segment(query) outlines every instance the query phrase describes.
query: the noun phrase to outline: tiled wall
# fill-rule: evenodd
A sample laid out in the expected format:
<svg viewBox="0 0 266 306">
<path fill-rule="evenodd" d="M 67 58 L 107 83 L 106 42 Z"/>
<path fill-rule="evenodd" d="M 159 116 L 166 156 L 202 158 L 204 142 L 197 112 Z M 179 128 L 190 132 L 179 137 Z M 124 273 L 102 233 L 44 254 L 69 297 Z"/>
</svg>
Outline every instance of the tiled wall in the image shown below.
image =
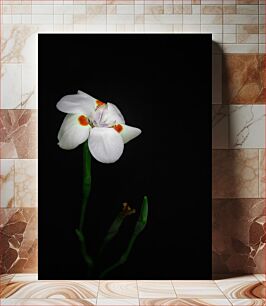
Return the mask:
<svg viewBox="0 0 266 306">
<path fill-rule="evenodd" d="M 36 111 L 37 107 L 36 84 L 36 34 L 42 32 L 188 32 L 213 33 L 213 205 L 213 273 L 265 273 L 264 261 L 266 239 L 265 230 L 266 221 L 265 202 L 265 109 L 264 86 L 265 18 L 265 0 L 56 0 L 52 1 L 40 0 L 1 0 L 1 102 L 0 119 L 1 189 L 0 252 L 1 272 L 33 272 L 37 270 L 37 184 Z M 191 85 L 195 81 L 191 71 Z"/>
</svg>

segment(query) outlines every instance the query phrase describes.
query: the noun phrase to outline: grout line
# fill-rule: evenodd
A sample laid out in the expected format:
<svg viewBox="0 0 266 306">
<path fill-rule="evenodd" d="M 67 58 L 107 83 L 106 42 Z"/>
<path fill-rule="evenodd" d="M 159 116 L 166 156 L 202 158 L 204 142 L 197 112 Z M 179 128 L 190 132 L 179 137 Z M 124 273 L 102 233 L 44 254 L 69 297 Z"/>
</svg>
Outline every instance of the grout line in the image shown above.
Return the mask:
<svg viewBox="0 0 266 306">
<path fill-rule="evenodd" d="M 138 303 L 140 306 L 140 301 L 139 292 L 138 285 L 138 281 L 136 280 L 137 291 L 138 299 Z"/>
<path fill-rule="evenodd" d="M 177 298 L 179 299 L 180 298 L 177 292 L 173 283 L 173 280 L 171 280 L 171 283 Z"/>
</svg>

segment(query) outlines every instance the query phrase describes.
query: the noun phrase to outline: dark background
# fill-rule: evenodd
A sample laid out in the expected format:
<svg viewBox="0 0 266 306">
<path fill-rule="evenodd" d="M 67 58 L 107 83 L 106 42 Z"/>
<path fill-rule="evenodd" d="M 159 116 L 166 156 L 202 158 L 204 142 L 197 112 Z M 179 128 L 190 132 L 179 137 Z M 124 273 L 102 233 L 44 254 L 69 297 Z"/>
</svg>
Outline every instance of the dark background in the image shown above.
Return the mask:
<svg viewBox="0 0 266 306">
<path fill-rule="evenodd" d="M 119 258 L 126 247 L 138 216 L 143 196 L 147 195 L 149 199 L 149 213 L 147 227 L 139 237 L 126 264 L 108 274 L 107 279 L 211 279 L 211 53 L 211 34 L 39 34 L 39 56 L 38 68 L 39 132 L 39 279 L 87 279 L 86 267 L 81 256 L 79 242 L 74 232 L 79 222 L 82 192 L 82 146 L 70 151 L 60 149 L 57 144 L 57 134 L 65 115 L 56 109 L 55 105 L 62 96 L 76 93 L 78 88 L 100 100 L 116 104 L 124 116 L 127 124 L 141 128 L 142 134 L 126 145 L 122 157 L 115 164 L 102 164 L 92 159 L 92 190 L 86 217 L 87 242 L 92 255 L 96 254 L 110 225 L 125 201 L 138 210 L 136 214 L 128 217 L 117 238 L 106 251 L 102 266 L 107 267 Z"/>
</svg>

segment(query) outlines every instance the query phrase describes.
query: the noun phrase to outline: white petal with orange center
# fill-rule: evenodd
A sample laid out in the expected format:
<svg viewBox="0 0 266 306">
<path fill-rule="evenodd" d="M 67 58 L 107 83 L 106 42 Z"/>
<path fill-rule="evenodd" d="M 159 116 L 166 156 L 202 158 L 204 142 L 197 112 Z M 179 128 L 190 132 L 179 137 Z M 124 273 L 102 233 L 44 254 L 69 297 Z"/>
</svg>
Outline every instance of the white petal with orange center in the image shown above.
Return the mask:
<svg viewBox="0 0 266 306">
<path fill-rule="evenodd" d="M 103 106 L 107 104 L 106 103 L 101 101 L 98 99 L 94 98 L 88 94 L 80 90 L 78 90 L 78 94 L 88 98 L 94 103 L 94 110 L 98 109 L 98 108 Z"/>
<path fill-rule="evenodd" d="M 112 163 L 118 160 L 123 153 L 124 145 L 122 138 L 119 133 L 116 132 L 113 128 L 95 127 L 91 131 L 88 142 L 89 149 L 94 158 L 100 162 L 105 163 Z"/>
<path fill-rule="evenodd" d="M 58 141 L 59 139 L 58 145 L 63 149 L 70 150 L 75 148 L 82 143 L 88 139 L 90 132 L 91 128 L 89 124 L 86 125 L 86 118 L 84 115 L 80 114 L 68 114 L 65 118 L 62 124 L 58 134 Z"/>
<path fill-rule="evenodd" d="M 138 128 L 137 128 L 122 124 L 119 124 L 114 126 L 114 129 L 121 135 L 124 142 L 125 143 L 126 143 L 133 139 L 139 135 L 141 134 L 141 130 Z"/>
</svg>

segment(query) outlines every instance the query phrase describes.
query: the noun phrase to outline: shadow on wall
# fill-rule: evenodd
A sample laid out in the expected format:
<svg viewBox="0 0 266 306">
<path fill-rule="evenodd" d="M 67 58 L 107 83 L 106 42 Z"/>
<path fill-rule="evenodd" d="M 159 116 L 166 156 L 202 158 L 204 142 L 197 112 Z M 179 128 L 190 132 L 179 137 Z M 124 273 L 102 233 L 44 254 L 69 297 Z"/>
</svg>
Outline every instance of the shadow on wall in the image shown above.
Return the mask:
<svg viewBox="0 0 266 306">
<path fill-rule="evenodd" d="M 253 149 L 240 149 L 232 144 L 232 136 L 235 122 L 232 113 L 243 106 L 229 106 L 233 104 L 247 103 L 244 98 L 239 96 L 240 91 L 249 79 L 251 84 L 255 83 L 260 85 L 260 95 L 263 94 L 263 80 L 260 72 L 263 71 L 263 57 L 259 55 L 229 55 L 223 54 L 221 48 L 213 41 L 213 47 L 215 51 L 213 62 L 213 98 L 221 96 L 220 104 L 213 105 L 213 134 L 212 181 L 213 197 L 212 254 L 212 263 L 213 279 L 216 279 L 254 273 L 265 273 L 266 237 L 266 215 L 265 198 L 259 190 L 259 169 L 265 170 L 264 158 L 265 150 Z M 250 103 L 264 103 L 258 101 L 258 93 L 254 92 L 254 97 L 250 96 Z M 218 81 L 220 80 L 220 86 L 216 86 Z M 259 66 L 261 71 L 256 71 Z M 262 182 L 261 186 L 266 183 Z"/>
</svg>

